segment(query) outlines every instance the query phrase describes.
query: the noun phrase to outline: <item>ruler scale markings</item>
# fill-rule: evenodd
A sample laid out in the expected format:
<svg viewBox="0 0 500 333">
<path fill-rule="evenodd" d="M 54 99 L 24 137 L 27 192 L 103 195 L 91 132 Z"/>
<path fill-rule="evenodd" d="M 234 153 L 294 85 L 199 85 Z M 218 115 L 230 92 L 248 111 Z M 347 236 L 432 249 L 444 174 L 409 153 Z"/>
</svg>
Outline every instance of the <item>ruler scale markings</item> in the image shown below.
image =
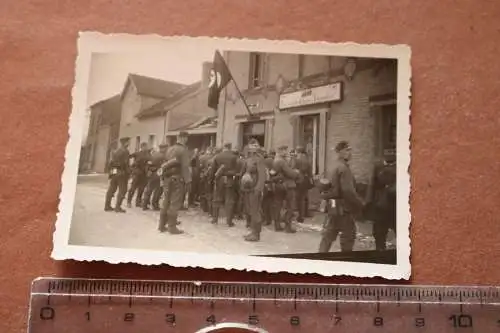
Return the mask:
<svg viewBox="0 0 500 333">
<path fill-rule="evenodd" d="M 315 321 L 318 328 L 323 324 L 306 317 L 311 315 L 313 303 L 323 302 L 335 304 L 335 313 L 339 313 L 339 305 L 346 303 L 355 304 L 362 311 L 356 311 L 356 325 L 367 325 L 377 320 L 376 326 L 383 326 L 391 333 L 390 323 L 394 320 L 403 322 L 413 318 L 406 316 L 412 312 L 421 314 L 424 306 L 440 305 L 441 310 L 425 311 L 425 317 L 416 318 L 419 322 L 409 323 L 414 326 L 425 321 L 425 328 L 421 327 L 420 332 L 433 332 L 432 325 L 449 325 L 439 332 L 444 333 L 453 328 L 471 327 L 474 322 L 474 330 L 481 332 L 491 332 L 480 325 L 489 325 L 494 329 L 498 321 L 489 307 L 479 311 L 489 317 L 478 316 L 478 309 L 484 305 L 499 306 L 499 288 L 435 287 L 415 287 L 341 285 L 333 286 L 250 284 L 222 283 L 211 283 L 195 284 L 191 282 L 132 282 L 69 280 L 40 280 L 32 290 L 32 303 L 39 296 L 53 298 L 53 305 L 42 308 L 40 303 L 33 303 L 32 322 L 54 320 L 61 322 L 65 320 L 65 315 L 54 316 L 61 306 L 66 306 L 70 311 L 78 305 L 64 304 L 64 298 L 86 296 L 87 308 L 94 304 L 106 312 L 107 302 L 93 303 L 93 298 L 111 296 L 118 299 L 129 298 L 128 307 L 146 307 L 148 303 L 136 302 L 142 298 L 165 299 L 199 300 L 213 302 L 220 300 L 252 300 L 251 310 L 255 313 L 259 306 L 269 301 L 271 305 L 278 301 L 293 302 L 293 308 L 279 307 L 280 311 L 289 311 L 290 323 L 295 322 L 297 333 L 302 332 L 299 327 Z M 402 306 L 400 310 L 407 314 L 390 320 L 391 310 L 385 308 L 383 304 L 415 304 L 419 307 L 411 309 Z M 219 318 L 231 319 L 231 312 L 224 316 L 224 307 L 215 306 L 213 315 Z M 333 320 L 341 320 L 340 325 L 348 325 L 352 311 Z M 182 321 L 183 316 L 177 317 L 175 324 L 180 332 L 187 323 Z M 126 309 L 127 303 L 119 301 L 113 305 L 113 309 Z M 236 303 L 233 311 L 244 311 L 247 305 Z M 98 319 L 93 318 L 90 323 L 90 313 L 81 313 L 86 316 L 90 326 Z M 382 314 L 378 317 L 374 317 L 362 309 Z M 154 307 L 148 315 L 160 315 Z M 140 325 L 140 318 L 136 316 L 134 325 Z M 265 315 L 272 319 L 274 314 L 272 310 Z M 457 309 L 458 304 L 461 312 L 453 314 L 453 309 Z M 247 306 L 246 315 L 250 319 L 250 310 Z M 51 333 L 63 333 L 55 329 Z M 167 289 L 167 293 L 163 292 L 159 289 Z M 196 310 L 190 315 L 197 315 Z M 39 333 L 34 330 L 29 333 Z M 306 331 L 312 333 L 316 331 Z"/>
</svg>

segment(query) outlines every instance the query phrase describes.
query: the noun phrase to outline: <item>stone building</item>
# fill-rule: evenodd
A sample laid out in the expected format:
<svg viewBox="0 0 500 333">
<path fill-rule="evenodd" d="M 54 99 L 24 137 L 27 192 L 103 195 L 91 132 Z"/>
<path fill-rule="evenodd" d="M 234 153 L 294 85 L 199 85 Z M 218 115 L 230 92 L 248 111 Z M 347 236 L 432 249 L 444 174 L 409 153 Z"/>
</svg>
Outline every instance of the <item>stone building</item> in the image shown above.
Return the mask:
<svg viewBox="0 0 500 333">
<path fill-rule="evenodd" d="M 206 127 L 202 129 L 197 128 L 208 118 L 215 117 L 216 113 L 207 106 L 208 93 L 207 88 L 208 72 L 211 64 L 205 62 L 202 66 L 201 80 L 192 84 L 187 85 L 155 79 L 142 77 L 137 81 L 136 76 L 131 75 L 125 85 L 121 103 L 122 113 L 122 119 L 120 127 L 120 137 L 131 137 L 131 151 L 138 150 L 141 142 L 148 142 L 151 147 L 156 147 L 167 140 L 171 143 L 177 133 L 181 130 L 185 130 L 191 134 L 188 144 L 191 148 L 201 148 L 215 141 L 216 127 Z"/>
<path fill-rule="evenodd" d="M 238 147 L 243 147 L 252 136 L 260 141 L 265 148 L 270 149 L 285 144 L 290 147 L 303 146 L 307 149 L 316 175 L 327 175 L 334 167 L 336 162 L 335 145 L 342 140 L 349 141 L 353 149 L 352 169 L 359 182 L 366 183 L 374 161 L 382 155 L 384 149 L 389 149 L 395 144 L 396 126 L 397 60 L 383 59 L 368 59 L 310 55 L 250 53 L 233 51 L 224 53 L 225 60 L 252 114 L 248 113 L 232 81 L 221 95 L 218 112 L 218 146 L 227 141 Z"/>
<path fill-rule="evenodd" d="M 117 147 L 119 138 L 121 112 L 120 105 L 120 95 L 116 95 L 108 99 L 96 103 L 90 106 L 90 120 L 88 132 L 86 140 L 80 159 L 81 163 L 80 167 L 80 171 L 85 172 L 89 172 L 102 173 L 107 171 L 107 167 L 109 160 L 111 151 Z"/>
</svg>

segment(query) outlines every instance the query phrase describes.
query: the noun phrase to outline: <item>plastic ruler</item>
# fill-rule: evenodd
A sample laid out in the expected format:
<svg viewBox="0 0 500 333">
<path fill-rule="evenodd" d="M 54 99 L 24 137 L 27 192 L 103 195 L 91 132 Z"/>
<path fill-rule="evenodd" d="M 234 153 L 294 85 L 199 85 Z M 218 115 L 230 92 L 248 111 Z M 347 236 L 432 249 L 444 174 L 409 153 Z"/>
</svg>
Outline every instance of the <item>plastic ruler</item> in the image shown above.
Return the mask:
<svg viewBox="0 0 500 333">
<path fill-rule="evenodd" d="M 174 281 L 60 279 L 55 278 L 39 278 L 32 283 L 29 323 L 29 333 L 94 332 L 117 333 L 139 332 L 143 333 L 168 332 L 198 333 L 205 332 L 266 332 L 270 333 L 303 332 L 313 333 L 338 332 L 500 332 L 500 288 L 491 287 L 365 285 L 293 284 Z"/>
</svg>

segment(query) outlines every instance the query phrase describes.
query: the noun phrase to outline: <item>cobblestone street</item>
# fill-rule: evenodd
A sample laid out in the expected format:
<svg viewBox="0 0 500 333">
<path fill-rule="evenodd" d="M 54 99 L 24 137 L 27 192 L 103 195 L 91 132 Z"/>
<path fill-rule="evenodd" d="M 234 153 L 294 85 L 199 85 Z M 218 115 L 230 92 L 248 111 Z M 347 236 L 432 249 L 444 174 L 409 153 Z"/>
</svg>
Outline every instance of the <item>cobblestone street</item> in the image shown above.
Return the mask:
<svg viewBox="0 0 500 333">
<path fill-rule="evenodd" d="M 184 230 L 186 234 L 178 235 L 171 235 L 167 233 L 158 233 L 157 228 L 159 212 L 153 211 L 144 211 L 139 208 L 126 208 L 126 213 L 105 212 L 103 208 L 107 183 L 104 180 L 79 182 L 77 186 L 75 203 L 69 243 L 75 245 L 97 246 L 146 250 L 175 251 L 255 255 L 264 254 L 307 253 L 316 252 L 320 241 L 321 216 L 307 220 L 302 224 L 295 224 L 297 234 L 289 234 L 275 232 L 271 227 L 264 227 L 261 236 L 261 241 L 256 243 L 243 242 L 243 236 L 248 232 L 244 221 L 236 220 L 236 226 L 229 229 L 222 218 L 218 225 L 211 224 L 208 216 L 195 207 L 181 212 L 179 218 L 181 222 L 180 228 Z M 373 239 L 371 235 L 371 225 L 367 223 L 358 223 L 358 237 L 354 250 L 368 250 L 374 248 Z M 332 247 L 331 251 L 339 251 L 339 245 L 337 240 Z"/>
</svg>

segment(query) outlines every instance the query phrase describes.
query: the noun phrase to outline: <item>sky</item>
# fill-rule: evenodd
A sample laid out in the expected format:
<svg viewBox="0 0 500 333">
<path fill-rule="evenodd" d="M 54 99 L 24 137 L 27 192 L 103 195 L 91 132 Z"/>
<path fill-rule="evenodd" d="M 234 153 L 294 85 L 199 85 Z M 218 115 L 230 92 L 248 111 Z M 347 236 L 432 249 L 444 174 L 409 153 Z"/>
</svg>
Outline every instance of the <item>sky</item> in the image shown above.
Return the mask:
<svg viewBox="0 0 500 333">
<path fill-rule="evenodd" d="M 174 53 L 171 48 L 160 46 L 154 49 L 131 53 L 93 53 L 91 61 L 87 93 L 87 108 L 95 103 L 121 93 L 129 73 L 137 74 L 185 84 L 190 84 L 201 80 L 202 70 L 202 63 L 206 61 L 212 61 L 216 50 L 210 47 L 200 48 L 193 43 L 176 48 Z M 87 110 L 84 120 L 83 129 L 83 142 L 85 142 L 89 127 L 90 115 Z"/>
<path fill-rule="evenodd" d="M 212 61 L 215 49 L 202 49 L 195 52 L 188 50 L 181 52 L 179 50 L 175 52 L 149 53 L 97 53 L 93 54 L 90 72 L 87 99 L 87 107 L 97 102 L 110 97 L 121 92 L 128 74 L 133 73 L 185 84 L 191 84 L 201 79 L 202 65 L 203 61 Z"/>
</svg>

